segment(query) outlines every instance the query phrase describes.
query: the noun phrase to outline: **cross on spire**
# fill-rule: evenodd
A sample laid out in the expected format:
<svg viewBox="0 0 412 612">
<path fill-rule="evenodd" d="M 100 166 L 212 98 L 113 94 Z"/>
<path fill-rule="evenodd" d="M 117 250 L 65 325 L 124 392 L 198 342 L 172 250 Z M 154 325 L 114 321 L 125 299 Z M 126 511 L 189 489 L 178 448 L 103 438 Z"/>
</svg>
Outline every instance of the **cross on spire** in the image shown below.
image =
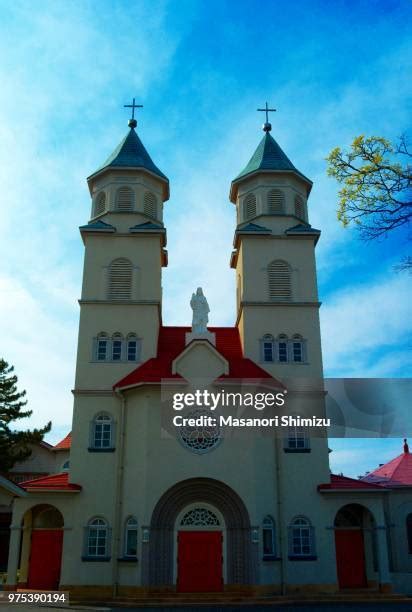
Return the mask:
<svg viewBox="0 0 412 612">
<path fill-rule="evenodd" d="M 137 108 L 143 108 L 143 105 L 135 104 L 135 98 L 133 98 L 133 100 L 132 104 L 127 104 L 123 106 L 126 108 L 132 108 L 132 117 L 128 122 L 129 127 L 134 128 L 137 126 L 137 122 L 134 117 L 136 107 Z"/>
<path fill-rule="evenodd" d="M 265 132 L 267 132 L 271 131 L 272 127 L 270 122 L 269 121 L 269 112 L 274 112 L 277 110 L 273 108 L 269 108 L 266 100 L 265 107 L 266 108 L 258 108 L 257 111 L 261 112 L 265 112 L 266 118 L 266 120 L 262 127 Z"/>
</svg>

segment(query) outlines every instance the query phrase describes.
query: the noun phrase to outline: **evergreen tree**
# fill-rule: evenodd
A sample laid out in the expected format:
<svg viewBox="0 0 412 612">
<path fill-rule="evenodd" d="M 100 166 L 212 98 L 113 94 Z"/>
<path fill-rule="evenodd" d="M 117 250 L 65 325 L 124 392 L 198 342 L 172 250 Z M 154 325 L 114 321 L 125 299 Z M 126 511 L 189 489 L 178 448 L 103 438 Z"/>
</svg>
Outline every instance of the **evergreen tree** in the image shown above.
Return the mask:
<svg viewBox="0 0 412 612">
<path fill-rule="evenodd" d="M 44 434 L 50 431 L 51 427 L 51 421 L 44 428 L 31 430 L 15 430 L 10 427 L 12 422 L 32 415 L 32 410 L 22 410 L 27 403 L 27 400 L 23 399 L 26 395 L 26 390 L 18 391 L 17 386 L 17 377 L 14 373 L 14 367 L 9 365 L 4 359 L 0 358 L 0 473 L 6 473 L 18 462 L 26 459 L 31 455 L 30 445 L 39 443 L 43 440 Z"/>
</svg>

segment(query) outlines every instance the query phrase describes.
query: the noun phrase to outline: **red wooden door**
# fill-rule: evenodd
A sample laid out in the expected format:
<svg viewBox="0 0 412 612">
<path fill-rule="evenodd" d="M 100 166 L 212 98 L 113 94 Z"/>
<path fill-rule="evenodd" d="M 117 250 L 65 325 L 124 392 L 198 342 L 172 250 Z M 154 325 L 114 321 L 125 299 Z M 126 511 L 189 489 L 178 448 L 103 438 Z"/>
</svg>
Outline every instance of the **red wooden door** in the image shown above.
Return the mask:
<svg viewBox="0 0 412 612">
<path fill-rule="evenodd" d="M 338 578 L 340 588 L 361 588 L 367 586 L 364 548 L 363 534 L 361 530 L 345 529 L 336 529 L 335 534 L 336 555 Z"/>
<path fill-rule="evenodd" d="M 63 536 L 63 530 L 43 529 L 45 530 L 33 530 L 32 533 L 28 580 L 28 587 L 32 589 L 55 590 L 58 588 L 60 576 Z"/>
<path fill-rule="evenodd" d="M 215 592 L 223 590 L 222 557 L 222 533 L 215 531 L 180 531 L 178 534 L 178 576 L 177 587 L 179 592 Z"/>
</svg>

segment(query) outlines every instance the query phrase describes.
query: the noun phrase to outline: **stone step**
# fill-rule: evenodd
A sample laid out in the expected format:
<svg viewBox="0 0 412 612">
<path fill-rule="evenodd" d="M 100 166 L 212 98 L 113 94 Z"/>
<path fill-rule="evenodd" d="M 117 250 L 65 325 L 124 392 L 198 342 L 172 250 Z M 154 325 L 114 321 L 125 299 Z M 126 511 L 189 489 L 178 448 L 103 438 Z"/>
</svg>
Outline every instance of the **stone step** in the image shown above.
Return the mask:
<svg viewBox="0 0 412 612">
<path fill-rule="evenodd" d="M 377 591 L 364 591 L 362 592 L 340 592 L 335 594 L 311 595 L 298 594 L 282 596 L 276 595 L 247 596 L 243 593 L 218 593 L 196 594 L 184 594 L 152 595 L 145 597 L 118 597 L 110 601 L 98 602 L 93 601 L 93 605 L 109 605 L 121 607 L 158 607 L 162 606 L 169 607 L 187 607 L 228 606 L 248 607 L 257 605 L 266 606 L 284 604 L 320 603 L 357 602 L 377 603 L 403 601 L 412 601 L 403 595 L 395 594 L 381 594 Z M 81 602 L 70 602 L 73 604 Z"/>
<path fill-rule="evenodd" d="M 282 605 L 280 604 L 325 603 L 362 602 L 371 604 L 375 603 L 407 601 L 411 602 L 411 599 L 399 594 L 383 594 L 374 589 L 358 590 L 345 590 L 330 594 L 318 594 L 290 593 L 284 596 L 277 594 L 254 594 L 250 592 L 240 591 L 213 593 L 178 593 L 152 592 L 146 596 L 142 595 L 131 597 L 119 596 L 111 600 L 100 601 L 92 600 L 71 601 L 71 605 L 80 604 L 140 608 L 177 607 L 200 608 L 214 606 L 228 607 L 233 606 L 244 608 L 257 605 L 261 606 Z"/>
</svg>

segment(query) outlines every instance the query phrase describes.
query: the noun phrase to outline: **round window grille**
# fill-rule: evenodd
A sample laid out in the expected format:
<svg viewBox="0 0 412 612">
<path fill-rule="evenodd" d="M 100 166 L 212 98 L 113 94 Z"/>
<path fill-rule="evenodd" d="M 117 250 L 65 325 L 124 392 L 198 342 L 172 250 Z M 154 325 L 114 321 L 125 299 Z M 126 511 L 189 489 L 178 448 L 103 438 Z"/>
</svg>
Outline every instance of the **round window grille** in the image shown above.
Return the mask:
<svg viewBox="0 0 412 612">
<path fill-rule="evenodd" d="M 180 440 L 185 447 L 194 452 L 202 454 L 207 452 L 213 449 L 220 443 L 221 437 L 220 429 L 218 425 L 196 425 L 194 426 L 185 426 L 179 427 Z M 208 417 L 212 416 L 211 412 L 206 410 L 198 410 L 184 416 L 187 418 L 195 418 Z"/>
<path fill-rule="evenodd" d="M 211 511 L 205 508 L 194 508 L 188 512 L 184 515 L 181 521 L 181 526 L 219 526 L 220 524 L 219 520 L 215 514 Z"/>
</svg>

